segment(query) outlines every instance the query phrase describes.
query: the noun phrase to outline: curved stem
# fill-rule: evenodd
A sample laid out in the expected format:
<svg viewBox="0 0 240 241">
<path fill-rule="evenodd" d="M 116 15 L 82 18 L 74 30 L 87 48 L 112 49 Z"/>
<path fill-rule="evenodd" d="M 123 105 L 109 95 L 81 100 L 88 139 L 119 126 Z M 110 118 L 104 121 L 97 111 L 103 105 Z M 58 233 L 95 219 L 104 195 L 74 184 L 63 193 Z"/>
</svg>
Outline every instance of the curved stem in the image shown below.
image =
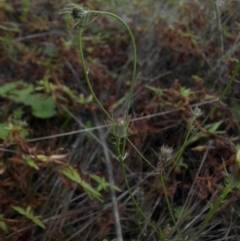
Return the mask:
<svg viewBox="0 0 240 241">
<path fill-rule="evenodd" d="M 130 37 L 133 51 L 133 67 L 131 83 L 129 95 L 128 95 L 126 111 L 125 118 L 127 119 L 131 103 L 131 99 L 135 82 L 137 59 L 135 40 L 131 31 L 127 24 L 119 17 L 116 15 L 111 13 L 91 10 L 90 11 L 89 9 L 88 14 L 96 14 L 107 15 L 112 17 L 119 21 L 125 28 L 127 31 Z M 142 211 L 134 197 L 128 182 L 125 170 L 123 160 L 124 162 L 124 159 L 120 149 L 121 143 L 121 138 L 117 137 L 116 138 L 116 144 L 115 142 L 116 153 L 118 157 L 123 175 L 124 176 L 124 180 L 128 190 L 130 196 L 132 200 L 135 205 L 137 210 L 143 217 L 157 234 L 158 234 L 161 239 L 164 239 L 164 235 L 160 228 L 159 231 L 156 226 L 150 221 Z M 105 109 L 95 94 L 90 82 L 86 65 L 83 53 L 82 42 L 82 33 L 81 28 L 78 32 L 78 46 L 80 54 L 81 62 L 82 60 L 83 71 L 90 91 L 94 99 L 108 118 L 112 120 L 112 118 Z M 126 138 L 124 138 L 124 146 L 125 144 Z"/>
<path fill-rule="evenodd" d="M 82 31 L 80 30 L 78 30 L 78 47 L 82 64 L 83 70 L 88 87 L 94 99 L 102 110 L 107 116 L 108 118 L 112 120 L 112 117 L 110 116 L 96 96 L 89 79 L 88 75 L 88 71 L 86 65 L 84 56 L 83 52 L 82 41 Z"/>
<path fill-rule="evenodd" d="M 116 15 L 112 13 L 100 11 L 90 10 L 89 9 L 88 14 L 97 14 L 110 16 L 114 18 L 122 24 L 127 31 L 130 37 L 133 53 L 133 68 L 131 82 L 130 90 L 127 102 L 126 115 L 127 118 L 130 107 L 131 103 L 131 98 L 133 91 L 133 90 L 135 83 L 136 72 L 137 60 L 136 46 L 134 38 L 131 30 L 128 26 L 121 18 Z M 88 77 L 87 70 L 82 49 L 82 32 L 80 29 L 78 32 L 78 45 L 83 66 L 83 68 L 86 80 L 89 88 L 95 100 L 101 108 L 108 118 L 112 119 L 111 117 L 103 107 L 102 105 L 96 96 L 93 90 Z"/>
<path fill-rule="evenodd" d="M 126 118 L 128 115 L 128 113 L 130 108 L 131 102 L 131 98 L 133 91 L 133 90 L 135 83 L 136 72 L 137 60 L 136 46 L 134 38 L 131 30 L 128 26 L 121 18 L 116 15 L 112 13 L 106 12 L 101 11 L 89 10 L 89 13 L 92 14 L 98 14 L 110 16 L 114 18 L 122 24 L 127 31 L 129 35 L 131 42 L 133 53 L 133 67 L 131 83 L 130 90 L 127 103 L 126 114 Z"/>
</svg>

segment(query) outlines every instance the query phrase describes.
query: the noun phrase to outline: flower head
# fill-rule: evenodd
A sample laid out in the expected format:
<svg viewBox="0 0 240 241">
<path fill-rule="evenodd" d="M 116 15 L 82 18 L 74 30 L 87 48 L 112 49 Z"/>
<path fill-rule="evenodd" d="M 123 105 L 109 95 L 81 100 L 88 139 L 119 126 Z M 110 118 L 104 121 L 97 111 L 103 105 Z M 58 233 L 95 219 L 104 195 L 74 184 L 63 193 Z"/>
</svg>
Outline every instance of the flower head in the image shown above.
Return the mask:
<svg viewBox="0 0 240 241">
<path fill-rule="evenodd" d="M 156 173 L 165 173 L 166 167 L 167 169 L 168 161 L 172 159 L 172 156 L 173 148 L 166 145 L 162 145 L 160 149 L 160 151 L 161 152 L 157 153 L 153 150 L 156 155 L 158 156 L 159 160 L 158 165 L 157 163 Z"/>
<path fill-rule="evenodd" d="M 166 145 L 162 145 L 160 149 L 160 152 L 158 156 L 159 156 L 159 160 L 163 161 L 167 161 L 166 162 L 170 160 L 172 157 L 173 148 Z"/>
<path fill-rule="evenodd" d="M 72 4 L 67 4 L 64 9 L 60 11 L 60 14 L 68 14 L 68 15 L 74 22 L 73 28 L 76 27 L 82 30 L 83 30 L 88 26 L 90 22 L 89 21 L 89 10 L 79 5 L 71 3 Z"/>
<path fill-rule="evenodd" d="M 111 131 L 114 137 L 122 139 L 123 138 L 127 138 L 129 135 L 129 126 L 130 118 L 129 116 L 125 118 L 119 118 L 115 121 L 113 121 Z"/>
</svg>

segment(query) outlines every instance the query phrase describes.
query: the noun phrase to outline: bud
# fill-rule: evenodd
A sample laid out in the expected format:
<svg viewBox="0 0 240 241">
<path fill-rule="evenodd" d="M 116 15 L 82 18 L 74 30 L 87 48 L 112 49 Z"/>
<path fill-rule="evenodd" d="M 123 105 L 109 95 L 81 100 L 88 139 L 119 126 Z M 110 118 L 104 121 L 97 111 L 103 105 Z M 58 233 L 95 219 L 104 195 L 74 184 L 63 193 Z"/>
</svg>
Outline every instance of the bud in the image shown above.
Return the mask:
<svg viewBox="0 0 240 241">
<path fill-rule="evenodd" d="M 90 24 L 89 19 L 89 10 L 79 5 L 75 4 L 67 4 L 64 9 L 60 11 L 60 14 L 68 14 L 69 16 L 74 22 L 73 28 L 76 27 L 82 30 L 82 31 Z"/>
<path fill-rule="evenodd" d="M 126 118 L 120 118 L 115 121 L 112 122 L 112 124 L 111 131 L 115 138 L 121 138 L 119 139 L 126 138 L 129 136 L 129 130 L 128 132 L 129 126 L 130 118 L 129 116 Z"/>
<path fill-rule="evenodd" d="M 203 113 L 200 108 L 199 109 L 197 105 L 194 110 L 192 109 L 193 118 L 195 119 L 202 115 Z"/>
</svg>

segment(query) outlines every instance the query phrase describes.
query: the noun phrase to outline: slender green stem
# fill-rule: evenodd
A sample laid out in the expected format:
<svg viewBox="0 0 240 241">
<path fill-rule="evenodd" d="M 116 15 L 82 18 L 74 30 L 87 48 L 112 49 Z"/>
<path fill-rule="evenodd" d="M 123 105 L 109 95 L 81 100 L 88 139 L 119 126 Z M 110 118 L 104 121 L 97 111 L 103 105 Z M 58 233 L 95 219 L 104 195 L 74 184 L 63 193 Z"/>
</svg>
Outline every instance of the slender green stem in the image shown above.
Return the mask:
<svg viewBox="0 0 240 241">
<path fill-rule="evenodd" d="M 116 142 L 115 145 L 116 151 L 120 164 L 124 179 L 126 185 L 130 196 L 133 202 L 134 203 L 137 210 L 148 223 L 151 228 L 159 235 L 161 239 L 164 239 L 164 235 L 160 228 L 159 231 L 154 224 L 150 221 L 142 211 L 138 204 L 133 195 L 127 179 L 127 178 L 124 166 L 124 160 L 121 153 L 120 148 L 121 142 L 120 138 L 116 138 Z"/>
<path fill-rule="evenodd" d="M 211 110 L 208 114 L 196 129 L 193 133 L 192 135 L 189 139 L 187 145 L 191 140 L 191 139 L 200 129 L 207 121 L 211 115 L 212 115 L 223 99 L 233 82 L 236 76 L 240 69 L 240 61 L 238 61 L 238 63 L 233 73 L 226 86 L 222 92 L 219 99 L 215 104 Z"/>
<path fill-rule="evenodd" d="M 198 231 L 193 235 L 195 236 L 199 236 L 205 228 L 210 219 L 214 214 L 217 209 L 225 199 L 228 194 L 228 193 L 232 191 L 233 185 L 232 183 L 231 183 L 227 185 L 224 189 L 222 193 L 218 199 L 211 207 L 206 216 L 206 217 L 200 227 Z"/>
<path fill-rule="evenodd" d="M 78 47 L 82 64 L 82 66 L 86 81 L 89 89 L 94 99 L 102 110 L 107 116 L 108 118 L 112 120 L 112 117 L 110 116 L 96 96 L 89 79 L 88 72 L 86 65 L 84 56 L 83 52 L 82 41 L 82 31 L 80 30 L 78 30 Z"/>
<path fill-rule="evenodd" d="M 160 175 L 160 179 L 161 185 L 163 189 L 165 200 L 167 204 L 170 215 L 175 227 L 180 238 L 182 239 L 182 236 L 176 222 L 173 214 L 172 209 L 170 205 L 169 201 L 165 187 L 163 177 L 161 173 Z"/>
<path fill-rule="evenodd" d="M 126 114 L 126 118 L 128 115 L 129 109 L 130 109 L 132 93 L 133 93 L 133 89 L 135 84 L 136 71 L 137 61 L 137 57 L 136 46 L 134 38 L 131 30 L 127 24 L 119 17 L 116 15 L 112 13 L 106 12 L 101 11 L 89 10 L 89 14 L 97 14 L 109 16 L 114 18 L 122 24 L 127 31 L 129 35 L 131 42 L 133 54 L 133 66 L 131 83 L 130 90 L 127 103 Z"/>
<path fill-rule="evenodd" d="M 131 104 L 131 100 L 135 83 L 136 71 L 137 58 L 136 51 L 136 47 L 133 35 L 130 29 L 126 23 L 120 18 L 116 15 L 111 13 L 99 11 L 89 10 L 87 14 L 94 14 L 111 16 L 120 22 L 124 26 L 128 33 L 130 37 L 133 51 L 133 69 L 130 90 L 127 101 L 126 118 L 127 118 Z M 191 139 L 200 129 L 206 122 L 216 109 L 219 105 L 226 93 L 230 87 L 238 72 L 240 68 L 240 61 L 239 61 L 232 76 L 221 94 L 219 99 L 205 118 L 190 137 L 191 129 L 189 129 L 186 137 L 183 144 L 178 153 L 175 161 L 174 165 L 176 165 L 182 155 L 185 148 L 191 140 Z M 115 145 L 116 151 L 120 164 L 124 178 L 129 194 L 136 207 L 138 212 L 148 221 L 149 226 L 151 226 L 155 232 L 157 232 L 162 239 L 165 237 L 161 229 L 158 230 L 154 224 L 148 219 L 142 211 L 135 199 L 133 195 L 127 179 L 123 161 L 124 161 L 123 157 L 120 150 L 120 138 L 116 138 L 116 143 Z M 83 71 L 90 91 L 93 97 L 102 110 L 111 121 L 112 118 L 105 109 L 95 94 L 92 87 L 88 76 L 88 72 L 85 61 L 83 52 L 82 41 L 82 33 L 81 28 L 78 32 L 78 46 L 82 63 Z M 210 209 L 205 219 L 197 233 L 197 235 L 202 232 L 212 216 L 221 203 L 225 198 L 232 188 L 229 184 L 224 190 L 222 194 L 214 205 Z M 181 236 L 180 232 L 177 226 L 167 197 L 162 175 L 161 178 L 161 182 L 164 189 L 164 193 L 170 214 L 177 230 L 179 235 Z M 194 124 L 190 122 L 190 128 Z M 124 144 L 126 140 L 124 137 Z"/>
<path fill-rule="evenodd" d="M 175 160 L 174 163 L 170 169 L 169 167 L 169 169 L 166 176 L 168 176 L 170 173 L 174 168 L 177 164 L 179 160 L 182 155 L 183 152 L 185 148 L 188 144 L 189 142 L 189 138 L 192 128 L 193 124 L 195 119 L 193 117 L 190 122 L 190 123 L 187 134 L 181 147 L 178 152 Z"/>
<path fill-rule="evenodd" d="M 217 1 L 215 1 L 211 0 L 211 1 L 214 6 L 216 14 L 217 30 L 217 40 L 218 52 L 218 56 L 220 59 L 220 55 L 224 54 L 223 53 L 223 48 L 222 31 L 222 27 L 221 22 L 220 13 Z"/>
<path fill-rule="evenodd" d="M 133 54 L 133 66 L 131 83 L 130 90 L 127 100 L 127 105 L 125 115 L 126 122 L 127 120 L 129 111 L 131 104 L 131 99 L 135 83 L 136 72 L 137 60 L 136 44 L 135 43 L 134 37 L 131 30 L 128 26 L 121 18 L 116 15 L 112 13 L 100 11 L 90 10 L 89 9 L 87 14 L 89 14 L 106 15 L 114 18 L 122 24 L 127 31 L 129 35 L 131 42 Z M 101 103 L 98 99 L 93 90 L 90 82 L 88 76 L 86 65 L 84 59 L 84 57 L 82 47 L 82 30 L 80 29 L 78 33 L 78 45 L 83 66 L 84 73 L 88 86 L 93 97 L 103 111 L 109 119 L 113 121 L 113 118 L 110 116 Z M 123 145 L 123 149 L 124 151 L 126 140 L 127 139 L 124 139 Z"/>
<path fill-rule="evenodd" d="M 191 129 L 193 122 L 190 123 L 190 127 L 189 129 L 186 137 L 183 144 L 177 154 L 174 164 L 170 170 L 167 174 L 168 176 L 170 172 L 171 172 L 178 162 L 185 148 L 191 141 L 194 136 L 207 121 L 214 112 L 219 105 L 226 94 L 228 90 L 232 84 L 237 74 L 240 69 L 240 61 L 238 61 L 238 63 L 233 73 L 226 86 L 222 92 L 218 101 L 216 102 L 211 110 L 200 124 L 195 130 L 190 137 Z"/>
<path fill-rule="evenodd" d="M 127 31 L 130 37 L 133 53 L 133 67 L 131 83 L 130 90 L 127 102 L 126 115 L 127 118 L 129 110 L 130 109 L 132 93 L 133 93 L 133 89 L 135 84 L 136 71 L 137 59 L 136 46 L 134 38 L 130 28 L 128 26 L 121 18 L 116 15 L 112 13 L 100 11 L 90 10 L 89 9 L 88 14 L 93 14 L 104 15 L 109 16 L 114 18 L 122 24 Z M 80 29 L 78 32 L 78 45 L 80 53 L 81 61 L 82 59 L 83 68 L 86 80 L 89 88 L 95 100 L 104 112 L 108 117 L 108 118 L 112 119 L 105 109 L 103 107 L 99 100 L 97 98 L 92 88 L 88 77 L 86 65 L 84 59 L 82 47 L 82 32 Z"/>
<path fill-rule="evenodd" d="M 137 57 L 136 45 L 135 42 L 134 37 L 131 30 L 127 24 L 119 17 L 116 15 L 112 13 L 101 11 L 89 10 L 89 14 L 97 14 L 109 16 L 115 18 L 118 22 L 122 24 L 123 26 L 127 31 L 130 38 L 132 47 L 133 55 L 133 66 L 131 82 L 130 91 L 128 95 L 127 101 L 127 105 L 125 113 L 125 119 L 127 122 L 128 114 L 129 116 L 129 111 L 131 104 L 131 100 L 135 83 L 136 75 Z M 126 139 L 125 137 L 124 139 L 122 148 L 123 150 L 125 149 Z"/>
<path fill-rule="evenodd" d="M 142 154 L 135 146 L 130 140 L 128 137 L 127 140 L 129 143 L 135 150 L 140 156 L 140 157 L 146 161 L 154 170 L 155 168 Z"/>
</svg>

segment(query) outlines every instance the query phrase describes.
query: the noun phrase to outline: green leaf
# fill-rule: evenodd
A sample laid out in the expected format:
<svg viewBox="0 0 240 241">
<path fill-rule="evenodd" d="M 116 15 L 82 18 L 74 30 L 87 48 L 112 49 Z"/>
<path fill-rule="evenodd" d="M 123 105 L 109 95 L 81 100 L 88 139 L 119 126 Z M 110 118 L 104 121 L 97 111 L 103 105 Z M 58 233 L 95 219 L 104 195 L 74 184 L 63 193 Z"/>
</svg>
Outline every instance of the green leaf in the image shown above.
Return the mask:
<svg viewBox="0 0 240 241">
<path fill-rule="evenodd" d="M 63 174 L 71 180 L 81 185 L 86 193 L 87 193 L 90 198 L 94 197 L 95 198 L 101 201 L 102 201 L 101 197 L 102 197 L 100 193 L 93 188 L 87 183 L 83 181 L 79 174 L 74 168 L 70 166 L 65 166 L 67 167 L 62 167 L 61 170 L 62 174 Z"/>
<path fill-rule="evenodd" d="M 9 233 L 9 232 L 6 222 L 1 219 L 3 219 L 3 215 L 0 215 L 0 229 L 2 229 L 6 235 L 7 234 Z"/>
<path fill-rule="evenodd" d="M 29 135 L 29 131 L 24 129 L 20 132 L 20 136 L 24 139 Z"/>
<path fill-rule="evenodd" d="M 34 116 L 38 118 L 43 118 L 41 119 L 49 118 L 53 117 L 56 113 L 55 106 L 56 108 L 56 105 L 52 98 L 50 97 L 44 99 L 39 95 L 34 95 L 32 99 L 32 102 L 30 102 L 31 104 L 33 117 Z"/>
<path fill-rule="evenodd" d="M 163 90 L 160 88 L 156 88 L 152 86 L 148 85 L 145 85 L 145 89 L 146 88 L 154 92 L 155 92 L 155 94 L 162 96 L 163 94 Z"/>
<path fill-rule="evenodd" d="M 25 155 L 24 158 L 24 159 L 28 166 L 29 166 L 35 169 L 35 170 L 39 170 L 39 168 L 33 159 L 29 156 Z"/>
<path fill-rule="evenodd" d="M 217 122 L 212 124 L 210 128 L 207 130 L 212 134 L 217 134 L 217 132 L 216 132 L 219 127 L 222 123 L 224 121 L 219 121 Z"/>
<path fill-rule="evenodd" d="M 30 105 L 32 108 L 32 113 L 35 117 L 40 118 L 49 118 L 53 117 L 56 113 L 55 108 L 56 108 L 56 104 L 55 103 L 51 97 L 44 98 L 39 94 L 34 94 L 34 86 L 25 82 L 21 81 L 16 81 L 18 82 L 13 82 L 5 84 L 6 85 L 1 86 L 0 91 L 0 96 L 8 99 L 18 103 L 22 103 L 26 105 Z"/>
<path fill-rule="evenodd" d="M 13 209 L 19 213 L 24 216 L 28 219 L 35 223 L 37 225 L 44 229 L 46 228 L 45 226 L 39 218 L 39 216 L 34 216 L 32 212 L 32 210 L 30 206 L 27 207 L 25 211 L 23 208 L 22 208 L 18 206 L 12 206 Z"/>
<path fill-rule="evenodd" d="M 24 216 L 26 216 L 26 212 L 23 208 L 16 206 L 12 206 L 13 209 L 19 213 Z"/>
<path fill-rule="evenodd" d="M 191 89 L 187 89 L 185 86 L 181 86 L 179 91 L 181 96 L 185 97 L 183 98 L 188 98 L 192 93 Z"/>
<path fill-rule="evenodd" d="M 99 184 L 97 188 L 97 192 L 98 190 L 99 192 L 103 190 L 105 190 L 109 187 L 111 187 L 117 191 L 121 192 L 120 191 L 122 190 L 120 189 L 116 186 L 107 182 L 106 183 L 105 177 L 100 177 L 96 175 L 92 174 L 89 176 Z"/>
<path fill-rule="evenodd" d="M 11 92 L 16 96 L 15 101 L 18 102 L 23 102 L 23 103 L 28 99 L 29 95 L 33 92 L 34 88 L 32 84 L 26 84 L 25 83 L 24 88 L 20 89 L 21 90 L 17 89 Z"/>
<path fill-rule="evenodd" d="M 33 217 L 29 218 L 30 220 L 43 229 L 46 229 L 46 227 L 43 223 L 39 218 L 40 217 L 35 216 L 31 216 Z"/>
<path fill-rule="evenodd" d="M 175 218 L 178 219 L 182 217 L 184 217 L 185 220 L 191 219 L 191 217 L 188 211 L 184 209 L 183 210 L 183 206 L 179 206 L 175 208 L 174 211 L 175 211 L 174 214 Z"/>
<path fill-rule="evenodd" d="M 16 89 L 19 83 L 23 83 L 20 81 L 18 82 L 13 82 L 7 83 L 2 86 L 1 85 L 0 92 L 0 96 L 5 97 L 8 92 L 14 89 Z"/>
<path fill-rule="evenodd" d="M 20 108 L 18 108 L 14 110 L 13 113 L 14 119 L 18 120 L 22 120 L 21 119 L 23 115 L 23 110 Z"/>
<path fill-rule="evenodd" d="M 66 166 L 68 167 L 63 167 L 61 170 L 62 173 L 71 180 L 79 184 L 81 184 L 82 179 L 81 178 L 77 171 L 72 167 L 70 166 Z"/>
<path fill-rule="evenodd" d="M 34 89 L 33 85 L 32 84 L 28 84 L 22 81 L 16 81 L 18 82 L 14 82 L 8 83 L 4 85 L 0 88 L 0 95 L 3 97 L 7 98 L 16 102 L 27 102 L 27 99 L 29 95 Z"/>
<path fill-rule="evenodd" d="M 32 210 L 31 206 L 27 206 L 26 211 L 26 212 L 31 213 L 32 211 Z"/>
<path fill-rule="evenodd" d="M 7 136 L 8 138 L 8 136 L 10 132 L 11 131 L 5 128 L 8 127 L 8 123 L 6 122 L 2 123 L 0 123 L 0 139 L 5 139 Z"/>
<path fill-rule="evenodd" d="M 101 197 L 103 196 L 97 191 L 93 188 L 87 183 L 83 181 L 81 184 L 81 185 L 84 189 L 84 191 L 88 194 L 90 198 L 95 198 L 101 201 L 102 201 Z"/>
</svg>

